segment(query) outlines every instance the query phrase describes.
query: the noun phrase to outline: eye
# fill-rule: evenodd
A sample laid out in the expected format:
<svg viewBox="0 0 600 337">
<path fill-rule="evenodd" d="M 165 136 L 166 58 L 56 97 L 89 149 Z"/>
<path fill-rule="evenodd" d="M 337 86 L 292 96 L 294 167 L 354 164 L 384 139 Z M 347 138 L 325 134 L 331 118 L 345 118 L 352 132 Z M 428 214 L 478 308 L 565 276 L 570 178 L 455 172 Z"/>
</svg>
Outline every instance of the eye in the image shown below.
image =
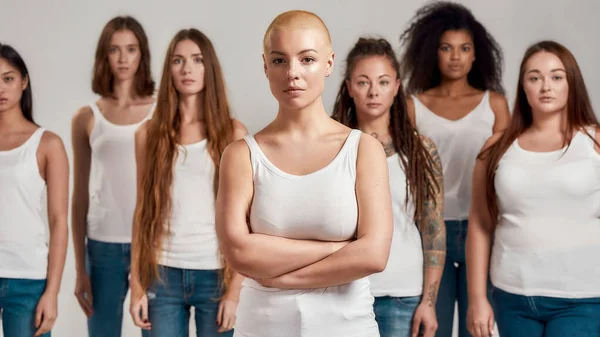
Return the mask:
<svg viewBox="0 0 600 337">
<path fill-rule="evenodd" d="M 179 64 L 183 61 L 179 58 L 176 58 L 173 60 L 173 64 Z"/>
<path fill-rule="evenodd" d="M 465 52 L 467 52 L 471 50 L 471 47 L 469 46 L 463 46 L 462 50 Z"/>
<path fill-rule="evenodd" d="M 368 82 L 364 81 L 359 81 L 358 84 L 360 86 L 364 86 L 368 85 Z"/>
<path fill-rule="evenodd" d="M 203 58 L 201 57 L 196 57 L 195 59 L 194 57 L 194 62 L 199 63 L 203 63 Z"/>
<path fill-rule="evenodd" d="M 442 51 L 446 51 L 444 52 L 449 51 L 450 51 L 450 47 L 446 45 L 444 45 L 440 47 L 441 52 Z"/>
<path fill-rule="evenodd" d="M 302 59 L 302 62 L 305 63 L 312 63 L 316 60 L 312 57 L 306 57 Z"/>
<path fill-rule="evenodd" d="M 532 76 L 527 79 L 531 82 L 535 82 L 539 80 L 539 77 L 535 76 Z"/>
<path fill-rule="evenodd" d="M 110 47 L 108 51 L 109 53 L 113 54 L 117 52 L 117 48 L 115 47 Z"/>
<path fill-rule="evenodd" d="M 14 79 L 14 77 L 8 76 L 9 77 L 4 77 L 4 82 L 9 83 L 13 81 Z"/>
<path fill-rule="evenodd" d="M 383 86 L 387 86 L 389 83 L 389 81 L 384 81 L 386 80 L 382 81 L 379 83 Z"/>
<path fill-rule="evenodd" d="M 281 64 L 285 62 L 284 59 L 280 58 L 276 58 L 272 60 L 272 63 L 275 64 Z"/>
<path fill-rule="evenodd" d="M 556 75 L 551 78 L 554 80 L 562 80 L 563 78 L 564 77 L 560 75 Z"/>
<path fill-rule="evenodd" d="M 133 53 L 137 51 L 137 48 L 133 47 L 129 47 L 128 51 L 131 53 Z"/>
</svg>

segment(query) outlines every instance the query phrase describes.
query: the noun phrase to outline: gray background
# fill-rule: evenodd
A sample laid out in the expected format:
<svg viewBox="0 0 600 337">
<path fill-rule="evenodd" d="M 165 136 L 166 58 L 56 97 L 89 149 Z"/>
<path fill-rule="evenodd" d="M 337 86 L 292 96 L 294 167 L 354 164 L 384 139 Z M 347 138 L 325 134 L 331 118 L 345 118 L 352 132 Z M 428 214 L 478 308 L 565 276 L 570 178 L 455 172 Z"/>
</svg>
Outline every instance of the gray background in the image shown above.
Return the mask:
<svg viewBox="0 0 600 337">
<path fill-rule="evenodd" d="M 13 45 L 23 56 L 29 68 L 34 92 L 34 117 L 39 124 L 62 136 L 71 159 L 70 129 L 71 117 L 78 108 L 96 99 L 91 90 L 91 74 L 97 40 L 105 23 L 115 15 L 131 14 L 143 24 L 150 41 L 154 79 L 158 82 L 167 45 L 174 34 L 181 28 L 196 27 L 210 37 L 217 50 L 227 81 L 230 101 L 235 115 L 254 133 L 274 118 L 277 106 L 263 73 L 261 56 L 263 33 L 273 18 L 281 12 L 292 9 L 312 10 L 322 17 L 330 30 L 337 61 L 332 76 L 327 79 L 323 97 L 326 108 L 331 109 L 344 65 L 345 55 L 360 35 L 381 35 L 398 48 L 398 38 L 415 10 L 427 2 L 422 0 L 305 0 L 301 2 L 274 0 L 251 1 L 235 0 L 209 1 L 205 0 L 135 1 L 108 0 L 98 1 L 66 0 L 53 2 L 40 0 L 0 0 L 0 42 Z M 598 106 L 600 83 L 596 61 L 600 55 L 598 10 L 600 2 L 596 0 L 461 0 L 491 32 L 503 48 L 505 57 L 504 83 L 511 107 L 514 97 L 520 60 L 528 45 L 542 39 L 553 39 L 566 45 L 575 55 L 583 72 L 594 106 Z M 70 243 L 59 301 L 59 315 L 52 336 L 86 336 L 86 319 L 73 296 L 75 272 L 72 247 Z M 128 314 L 128 300 L 124 312 L 123 336 L 139 336 Z"/>
</svg>

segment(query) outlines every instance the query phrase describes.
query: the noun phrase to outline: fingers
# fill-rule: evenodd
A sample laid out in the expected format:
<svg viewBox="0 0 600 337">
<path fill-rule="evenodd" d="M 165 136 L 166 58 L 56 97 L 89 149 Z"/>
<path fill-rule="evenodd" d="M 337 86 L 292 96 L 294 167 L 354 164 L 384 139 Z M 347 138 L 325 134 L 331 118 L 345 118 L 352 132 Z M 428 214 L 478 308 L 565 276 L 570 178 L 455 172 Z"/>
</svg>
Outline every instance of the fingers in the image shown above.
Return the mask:
<svg viewBox="0 0 600 337">
<path fill-rule="evenodd" d="M 222 301 L 220 301 L 218 309 L 217 318 L 217 323 L 216 321 L 217 326 L 222 326 L 223 319 L 222 315 L 223 317 L 224 302 Z"/>
<path fill-rule="evenodd" d="M 412 337 L 416 337 L 418 336 L 422 320 L 420 316 L 415 316 L 412 323 Z"/>
<path fill-rule="evenodd" d="M 91 294 L 87 297 L 85 292 L 80 292 L 75 294 L 79 304 L 82 309 L 87 317 L 90 318 L 93 313 L 93 305 L 91 299 Z"/>
<path fill-rule="evenodd" d="M 492 315 L 491 314 L 488 320 L 488 330 L 490 335 L 493 336 L 494 334 L 494 316 Z"/>
<path fill-rule="evenodd" d="M 53 314 L 40 311 L 41 322 L 40 326 L 36 325 L 38 328 L 34 335 L 35 337 L 40 336 L 51 331 L 52 328 L 54 324 L 56 317 L 57 316 Z M 36 324 L 37 322 L 37 313 L 36 315 Z"/>
<path fill-rule="evenodd" d="M 220 333 L 228 331 L 232 329 L 234 324 L 235 324 L 235 310 L 230 310 L 232 309 L 225 306 L 224 306 L 222 322 L 218 331 Z"/>
<path fill-rule="evenodd" d="M 135 325 L 143 329 L 147 330 L 151 330 L 151 324 L 148 319 L 148 305 L 147 298 L 144 296 L 130 306 L 130 314 L 133 320 Z"/>
</svg>

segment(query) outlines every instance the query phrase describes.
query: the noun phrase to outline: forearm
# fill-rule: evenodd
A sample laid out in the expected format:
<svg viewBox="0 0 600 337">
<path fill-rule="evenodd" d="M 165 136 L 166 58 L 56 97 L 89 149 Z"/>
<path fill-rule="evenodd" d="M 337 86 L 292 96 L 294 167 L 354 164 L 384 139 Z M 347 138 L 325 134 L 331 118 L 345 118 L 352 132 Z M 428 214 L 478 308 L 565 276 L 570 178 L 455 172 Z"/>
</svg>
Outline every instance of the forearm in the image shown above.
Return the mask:
<svg viewBox="0 0 600 337">
<path fill-rule="evenodd" d="M 358 240 L 350 243 L 335 253 L 322 260 L 303 268 L 282 276 L 277 287 L 292 289 L 303 289 L 320 288 L 339 285 L 346 284 L 374 273 L 381 272 L 385 267 L 388 256 L 381 252 L 377 245 L 366 240 Z"/>
<path fill-rule="evenodd" d="M 76 270 L 78 273 L 86 271 L 86 239 L 87 225 L 86 214 L 88 209 L 87 204 L 73 202 L 71 222 L 72 236 L 73 245 L 75 258 Z M 74 194 L 73 199 L 77 198 Z"/>
<path fill-rule="evenodd" d="M 226 297 L 237 300 L 239 300 L 239 297 L 242 286 L 242 281 L 246 278 L 240 274 L 236 272 L 232 272 L 232 277 L 230 283 L 227 288 L 226 293 Z"/>
<path fill-rule="evenodd" d="M 436 303 L 441 279 L 443 272 L 443 267 L 430 267 L 425 269 L 424 275 L 423 290 L 423 294 L 421 302 L 426 304 L 431 307 L 434 307 Z"/>
<path fill-rule="evenodd" d="M 49 244 L 48 267 L 47 282 L 45 291 L 57 295 L 59 290 L 65 263 L 68 240 L 68 228 L 66 216 L 63 218 L 58 218 L 50 221 L 50 237 Z"/>
<path fill-rule="evenodd" d="M 470 225 L 466 242 L 466 254 L 467 280 L 469 300 L 474 299 L 487 297 L 487 289 L 489 265 L 492 243 L 492 232 L 481 229 L 478 225 L 472 226 Z"/>
<path fill-rule="evenodd" d="M 233 269 L 242 274 L 257 278 L 273 278 L 310 265 L 327 257 L 336 251 L 336 246 L 341 247 L 341 243 L 328 242 L 309 240 L 298 240 L 261 234 L 256 234 L 252 233 L 244 236 L 244 238 L 238 241 L 242 242 L 239 248 L 233 248 L 228 261 Z"/>
</svg>

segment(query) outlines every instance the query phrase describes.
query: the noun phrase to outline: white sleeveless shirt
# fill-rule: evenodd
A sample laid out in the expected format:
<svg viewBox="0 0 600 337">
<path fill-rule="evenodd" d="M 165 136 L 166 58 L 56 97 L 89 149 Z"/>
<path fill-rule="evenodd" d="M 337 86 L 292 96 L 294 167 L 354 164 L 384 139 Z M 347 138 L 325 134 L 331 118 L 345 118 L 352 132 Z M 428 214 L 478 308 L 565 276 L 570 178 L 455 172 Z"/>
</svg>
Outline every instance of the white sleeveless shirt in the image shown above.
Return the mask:
<svg viewBox="0 0 600 337">
<path fill-rule="evenodd" d="M 371 291 L 374 297 L 382 296 L 401 297 L 417 296 L 422 294 L 423 284 L 423 252 L 421 236 L 413 218 L 415 207 L 409 191 L 408 205 L 406 197 L 406 190 L 407 184 L 405 171 L 401 164 L 399 154 L 397 153 L 387 158 L 394 225 L 390 254 L 386 268 L 383 272 L 370 275 Z"/>
<path fill-rule="evenodd" d="M 0 151 L 0 278 L 46 279 L 48 262 L 48 228 L 43 213 L 46 188 L 46 183 L 40 175 L 37 159 L 37 151 L 45 129 L 38 128 L 23 144 L 13 149 L 5 151 Z"/>
<path fill-rule="evenodd" d="M 131 243 L 132 226 L 136 200 L 136 171 L 134 138 L 136 129 L 143 123 L 151 117 L 155 104 L 153 104 L 147 116 L 138 123 L 126 125 L 117 125 L 107 120 L 94 102 L 90 106 L 94 116 L 94 125 L 89 138 L 91 153 L 91 165 L 89 187 L 89 204 L 87 216 L 87 236 L 94 240 L 115 243 Z"/>
<path fill-rule="evenodd" d="M 254 185 L 254 195 L 250 213 L 250 224 L 253 232 L 295 239 L 306 239 L 330 241 L 350 240 L 357 230 L 358 208 L 355 191 L 357 153 L 361 132 L 353 129 L 339 153 L 327 166 L 315 172 L 300 176 L 284 172 L 271 163 L 261 150 L 253 136 L 244 137 L 250 150 Z M 315 289 L 288 290 L 264 287 L 250 279 L 244 279 L 237 312 L 235 337 L 328 337 L 333 336 L 356 337 L 377 337 L 379 333 L 373 310 L 374 299 L 370 293 L 368 278 L 363 278 L 344 285 Z"/>
<path fill-rule="evenodd" d="M 496 229 L 491 261 L 491 280 L 495 286 L 505 291 L 519 295 L 567 298 L 583 298 L 600 297 L 600 269 L 596 260 L 600 255 L 600 156 L 594 148 L 594 141 L 581 130 L 573 138 L 568 148 L 550 152 L 533 152 L 522 149 L 516 140 L 509 148 L 501 159 L 496 172 L 495 183 L 498 199 L 500 222 Z"/>
<path fill-rule="evenodd" d="M 468 219 L 470 207 L 473 169 L 478 155 L 486 140 L 492 135 L 495 119 L 495 115 L 489 103 L 489 91 L 486 91 L 480 103 L 469 113 L 460 119 L 453 121 L 440 116 L 429 110 L 416 96 L 412 96 L 414 101 L 416 126 L 419 132 L 433 140 L 437 147 L 442 164 L 444 180 L 444 220 L 463 220 Z"/>
<path fill-rule="evenodd" d="M 178 149 L 179 153 L 174 166 L 174 174 L 172 186 L 172 209 L 169 220 L 170 226 L 163 239 L 159 261 L 160 265 L 176 268 L 198 270 L 212 270 L 221 269 L 222 265 L 219 256 L 219 250 L 215 224 L 215 203 L 213 182 L 215 171 L 214 163 L 207 149 L 207 138 L 197 143 L 186 145 L 179 145 Z"/>
</svg>

